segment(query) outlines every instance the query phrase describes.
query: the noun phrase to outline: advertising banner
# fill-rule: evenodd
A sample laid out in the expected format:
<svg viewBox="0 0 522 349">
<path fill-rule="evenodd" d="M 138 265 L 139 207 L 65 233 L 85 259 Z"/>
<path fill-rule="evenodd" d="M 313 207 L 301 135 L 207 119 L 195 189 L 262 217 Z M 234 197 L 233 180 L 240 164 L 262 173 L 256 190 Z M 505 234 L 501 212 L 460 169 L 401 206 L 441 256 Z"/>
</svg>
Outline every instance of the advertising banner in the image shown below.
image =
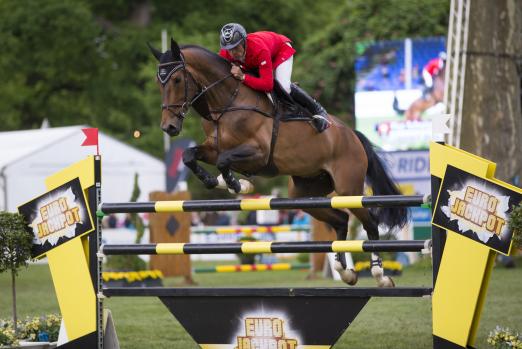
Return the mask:
<svg viewBox="0 0 522 349">
<path fill-rule="evenodd" d="M 33 258 L 40 258 L 49 250 L 70 240 L 84 235 L 94 230 L 93 223 L 85 197 L 78 178 L 76 178 L 34 199 L 18 208 L 19 213 L 23 215 L 29 224 L 28 228 L 34 236 L 31 254 Z"/>
<path fill-rule="evenodd" d="M 442 103 L 444 89 L 445 37 L 374 42 L 360 45 L 362 54 L 356 60 L 355 68 L 357 77 L 355 100 L 356 129 L 363 133 L 373 142 L 385 150 L 427 149 L 431 136 L 431 120 L 433 116 L 443 114 L 444 108 Z"/>
<path fill-rule="evenodd" d="M 522 201 L 522 195 L 509 189 L 494 183 L 484 178 L 475 176 L 452 166 L 448 165 L 443 181 L 433 217 L 433 224 L 445 229 L 461 234 L 475 241 L 485 245 L 508 256 L 510 250 L 513 232 L 509 228 L 509 216 L 514 207 Z"/>
</svg>

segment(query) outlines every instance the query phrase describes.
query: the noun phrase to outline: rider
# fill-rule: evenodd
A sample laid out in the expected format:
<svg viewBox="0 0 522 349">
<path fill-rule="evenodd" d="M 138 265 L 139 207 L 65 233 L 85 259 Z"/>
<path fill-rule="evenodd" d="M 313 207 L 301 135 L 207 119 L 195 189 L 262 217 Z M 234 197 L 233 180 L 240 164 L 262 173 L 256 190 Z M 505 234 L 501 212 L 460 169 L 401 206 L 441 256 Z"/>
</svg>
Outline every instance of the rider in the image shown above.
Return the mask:
<svg viewBox="0 0 522 349">
<path fill-rule="evenodd" d="M 433 82 L 435 77 L 441 73 L 445 66 L 446 58 L 446 52 L 440 52 L 438 57 L 431 59 L 426 65 L 423 69 L 422 74 L 425 86 L 425 93 L 430 93 L 433 88 Z"/>
<path fill-rule="evenodd" d="M 293 56 L 296 51 L 291 45 L 291 40 L 283 35 L 267 31 L 256 32 L 248 34 L 242 25 L 235 23 L 230 23 L 223 26 L 220 33 L 220 55 L 232 63 L 231 73 L 234 77 L 253 89 L 263 92 L 269 92 L 273 91 L 274 78 L 278 81 L 282 88 L 298 103 L 309 110 L 314 118 L 314 125 L 320 132 L 327 128 L 330 123 L 326 118 L 328 113 L 321 105 L 298 86 L 291 83 Z M 249 73 L 245 74 L 243 70 L 247 72 L 257 71 L 258 77 Z"/>
</svg>

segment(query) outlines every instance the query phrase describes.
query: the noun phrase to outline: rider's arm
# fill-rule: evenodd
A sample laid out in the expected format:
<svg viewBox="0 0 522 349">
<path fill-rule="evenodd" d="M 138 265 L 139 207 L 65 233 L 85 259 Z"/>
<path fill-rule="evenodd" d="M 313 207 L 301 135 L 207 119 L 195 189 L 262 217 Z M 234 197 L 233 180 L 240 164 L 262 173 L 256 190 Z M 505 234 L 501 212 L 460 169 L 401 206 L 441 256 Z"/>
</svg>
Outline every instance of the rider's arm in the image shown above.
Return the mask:
<svg viewBox="0 0 522 349">
<path fill-rule="evenodd" d="M 271 58 L 270 53 L 266 50 L 262 50 L 256 58 L 258 62 L 259 77 L 252 76 L 254 75 L 245 74 L 244 80 L 244 84 L 256 90 L 264 92 L 268 92 L 272 91 L 273 87 L 273 72 Z"/>
</svg>

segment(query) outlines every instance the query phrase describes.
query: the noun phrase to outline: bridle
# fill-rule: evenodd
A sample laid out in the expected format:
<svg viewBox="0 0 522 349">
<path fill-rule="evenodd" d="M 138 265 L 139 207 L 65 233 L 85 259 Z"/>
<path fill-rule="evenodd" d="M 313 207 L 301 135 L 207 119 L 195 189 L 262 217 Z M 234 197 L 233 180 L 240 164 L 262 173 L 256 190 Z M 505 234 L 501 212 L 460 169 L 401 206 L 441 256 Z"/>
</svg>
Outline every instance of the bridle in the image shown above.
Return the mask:
<svg viewBox="0 0 522 349">
<path fill-rule="evenodd" d="M 161 106 L 162 110 L 166 110 L 182 120 L 184 119 L 188 111 L 193 104 L 210 89 L 231 77 L 231 73 L 228 74 L 207 86 L 200 86 L 186 67 L 184 58 L 182 53 L 180 53 L 181 60 L 158 64 L 158 72 L 157 76 L 159 81 L 164 86 L 164 95 L 166 91 L 165 87 L 172 75 L 179 70 L 182 70 L 184 75 L 184 100 L 182 103 L 162 104 Z M 190 77 L 197 87 L 200 87 L 195 96 L 189 100 L 189 92 L 188 77 Z M 170 66 L 174 66 L 165 77 L 161 76 L 161 69 L 172 67 Z M 179 108 L 179 112 L 175 112 L 172 108 Z M 162 96 L 162 101 L 165 100 L 165 95 Z"/>
</svg>

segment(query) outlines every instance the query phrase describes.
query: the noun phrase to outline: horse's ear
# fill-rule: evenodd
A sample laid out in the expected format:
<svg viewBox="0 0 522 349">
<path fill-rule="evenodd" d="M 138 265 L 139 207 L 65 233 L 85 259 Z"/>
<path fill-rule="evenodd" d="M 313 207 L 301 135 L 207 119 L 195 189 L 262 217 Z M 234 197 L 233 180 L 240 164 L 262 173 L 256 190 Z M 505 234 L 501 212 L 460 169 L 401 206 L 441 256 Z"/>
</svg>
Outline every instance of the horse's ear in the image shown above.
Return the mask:
<svg viewBox="0 0 522 349">
<path fill-rule="evenodd" d="M 179 46 L 175 40 L 171 37 L 171 51 L 174 59 L 178 58 L 181 59 L 181 51 Z"/>
<path fill-rule="evenodd" d="M 162 54 L 160 51 L 151 46 L 152 45 L 148 42 L 147 41 L 147 45 L 154 56 L 158 61 L 160 61 Z"/>
</svg>

